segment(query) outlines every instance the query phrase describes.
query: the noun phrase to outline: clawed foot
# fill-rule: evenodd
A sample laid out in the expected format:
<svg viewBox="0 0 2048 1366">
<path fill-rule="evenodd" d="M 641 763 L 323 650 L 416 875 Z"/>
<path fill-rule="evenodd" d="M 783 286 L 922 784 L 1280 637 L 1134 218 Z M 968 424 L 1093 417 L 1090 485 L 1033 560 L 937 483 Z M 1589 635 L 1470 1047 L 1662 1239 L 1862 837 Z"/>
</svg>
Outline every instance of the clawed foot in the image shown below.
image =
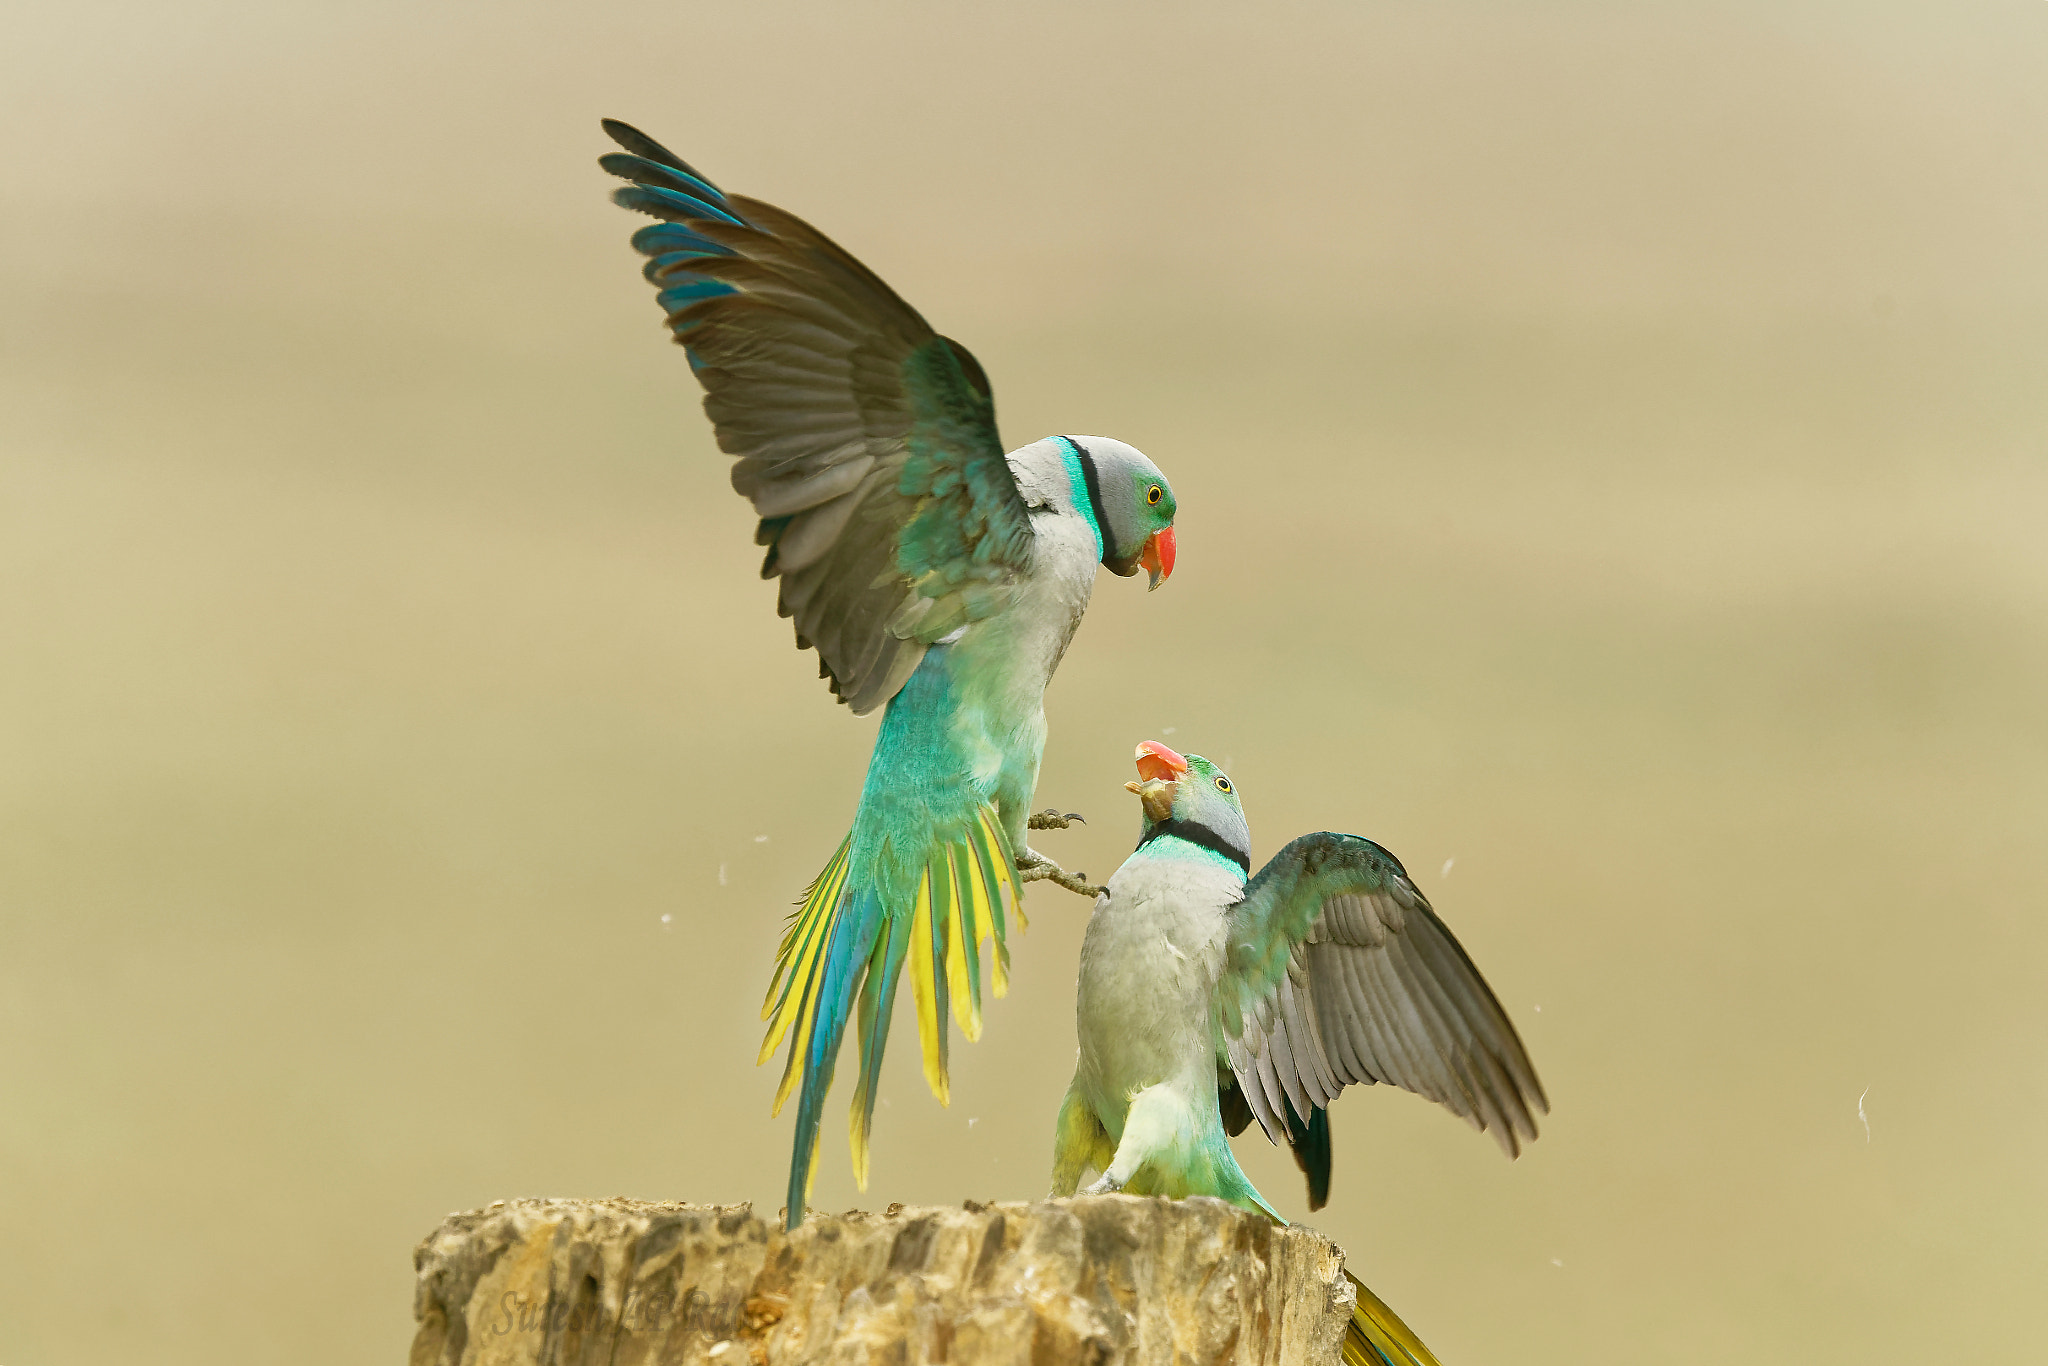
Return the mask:
<svg viewBox="0 0 2048 1366">
<path fill-rule="evenodd" d="M 1114 1181 L 1108 1173 L 1104 1173 L 1098 1180 L 1082 1190 L 1079 1194 L 1092 1196 L 1109 1194 L 1121 1192 L 1122 1183 Z"/>
<path fill-rule="evenodd" d="M 1105 889 L 1087 882 L 1083 873 L 1066 871 L 1057 863 L 1029 848 L 1015 859 L 1020 883 L 1046 880 L 1092 900 L 1103 893 Z"/>
<path fill-rule="evenodd" d="M 1041 812 L 1033 814 L 1026 820 L 1029 829 L 1067 829 L 1073 823 L 1087 824 L 1085 819 L 1077 813 L 1061 813 L 1055 808 L 1048 808 Z"/>
</svg>

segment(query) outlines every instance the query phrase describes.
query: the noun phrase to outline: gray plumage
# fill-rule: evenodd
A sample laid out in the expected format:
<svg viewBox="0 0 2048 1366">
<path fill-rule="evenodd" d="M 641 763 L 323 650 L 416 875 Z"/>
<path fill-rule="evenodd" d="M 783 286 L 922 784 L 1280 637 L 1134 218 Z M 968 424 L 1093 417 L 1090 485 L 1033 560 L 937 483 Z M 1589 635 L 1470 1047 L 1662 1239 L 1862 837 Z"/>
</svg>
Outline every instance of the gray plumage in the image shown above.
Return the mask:
<svg viewBox="0 0 2048 1366">
<path fill-rule="evenodd" d="M 1273 1136 L 1286 1133 L 1280 1106 L 1289 1100 L 1299 1116 L 1327 1106 L 1346 1085 L 1387 1083 L 1436 1101 L 1494 1138 L 1511 1158 L 1537 1136 L 1536 1116 L 1549 1110 L 1547 1099 L 1519 1037 L 1482 976 L 1392 853 L 1358 836 L 1321 832 L 1295 839 L 1263 867 L 1232 912 L 1231 965 L 1247 998 L 1242 1031 L 1228 1041 L 1226 1058 L 1260 1124 Z"/>
<path fill-rule="evenodd" d="M 1493 1136 L 1511 1158 L 1537 1136 L 1537 1118 L 1549 1105 L 1520 1039 L 1484 979 L 1391 853 L 1361 837 L 1321 831 L 1293 840 L 1248 881 L 1250 834 L 1234 785 L 1210 761 L 1148 741 L 1138 752 L 1143 823 L 1139 847 L 1108 884 L 1085 938 L 1077 1003 L 1080 1055 L 1055 1142 L 1054 1193 L 1070 1193 L 1089 1166 L 1104 1173 L 1094 1189 L 1213 1194 L 1265 1207 L 1231 1156 L 1224 1136 L 1255 1117 L 1271 1139 L 1289 1143 L 1308 1178 L 1312 1208 L 1327 1193 L 1330 1158 L 1327 1108 L 1346 1085 L 1387 1083 L 1432 1099 Z"/>
</svg>

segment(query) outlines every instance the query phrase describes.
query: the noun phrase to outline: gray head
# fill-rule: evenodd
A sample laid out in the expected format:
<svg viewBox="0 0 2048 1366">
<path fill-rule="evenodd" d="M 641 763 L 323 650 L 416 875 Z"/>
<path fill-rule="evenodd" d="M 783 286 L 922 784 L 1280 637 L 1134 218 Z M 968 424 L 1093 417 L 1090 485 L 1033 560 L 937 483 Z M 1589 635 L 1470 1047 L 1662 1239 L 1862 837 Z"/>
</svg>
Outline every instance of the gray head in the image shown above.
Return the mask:
<svg viewBox="0 0 2048 1366">
<path fill-rule="evenodd" d="M 1172 572 L 1177 547 L 1173 525 L 1178 505 L 1162 472 L 1138 449 L 1114 439 L 1091 436 L 1054 436 L 1032 443 L 1008 456 L 1028 503 L 1071 511 L 1091 527 L 1101 547 L 1101 563 L 1119 576 L 1132 576 L 1142 567 L 1150 572 L 1150 587 L 1156 589 Z"/>
<path fill-rule="evenodd" d="M 1248 825 L 1233 782 L 1212 763 L 1200 755 L 1182 756 L 1159 741 L 1147 741 L 1137 747 L 1136 759 L 1140 780 L 1125 786 L 1140 798 L 1142 814 L 1140 850 L 1161 839 L 1177 839 L 1231 861 L 1248 874 L 1251 850 Z"/>
</svg>

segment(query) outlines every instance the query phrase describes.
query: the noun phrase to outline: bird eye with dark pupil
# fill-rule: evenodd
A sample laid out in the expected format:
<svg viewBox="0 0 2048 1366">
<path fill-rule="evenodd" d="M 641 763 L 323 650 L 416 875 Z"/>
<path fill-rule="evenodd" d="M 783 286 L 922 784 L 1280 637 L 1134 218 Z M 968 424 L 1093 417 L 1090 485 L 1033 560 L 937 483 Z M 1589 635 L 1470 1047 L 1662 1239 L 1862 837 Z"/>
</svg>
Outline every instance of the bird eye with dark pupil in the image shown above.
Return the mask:
<svg viewBox="0 0 2048 1366">
<path fill-rule="evenodd" d="M 1216 780 L 1216 785 L 1220 791 L 1227 794 L 1231 791 L 1231 785 L 1227 779 L 1219 776 Z"/>
<path fill-rule="evenodd" d="M 1148 504 L 1157 505 L 1160 501 L 1162 497 L 1162 490 L 1157 486 L 1152 486 L 1149 490 L 1147 496 Z"/>
</svg>

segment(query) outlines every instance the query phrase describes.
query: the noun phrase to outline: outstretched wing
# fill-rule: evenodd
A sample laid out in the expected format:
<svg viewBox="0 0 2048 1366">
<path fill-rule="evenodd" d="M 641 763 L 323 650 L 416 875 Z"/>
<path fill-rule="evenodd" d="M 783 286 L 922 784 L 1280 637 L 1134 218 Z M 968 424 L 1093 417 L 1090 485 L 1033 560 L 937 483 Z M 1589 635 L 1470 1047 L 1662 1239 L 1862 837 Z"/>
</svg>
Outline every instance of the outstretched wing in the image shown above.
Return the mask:
<svg viewBox="0 0 2048 1366">
<path fill-rule="evenodd" d="M 1002 609 L 1029 560 L 1030 518 L 1003 456 L 987 379 L 967 350 L 935 333 L 920 315 L 849 254 L 799 219 L 767 204 L 724 194 L 672 153 L 626 124 L 606 119 L 604 129 L 624 150 L 601 157 L 602 168 L 633 183 L 614 192 L 615 203 L 663 219 L 633 235 L 676 340 L 686 348 L 721 448 L 738 458 L 731 480 L 761 516 L 756 542 L 768 547 L 762 577 L 780 577 L 779 612 L 794 618 L 799 648 L 816 647 L 834 694 L 862 713 L 894 696 L 933 641 Z"/>
<path fill-rule="evenodd" d="M 1535 1115 L 1548 1112 L 1547 1098 L 1515 1030 L 1480 973 L 1391 853 L 1361 837 L 1320 831 L 1292 841 L 1253 878 L 1232 914 L 1228 953 L 1216 995 L 1218 1048 L 1268 1135 L 1287 1136 L 1290 1119 L 1327 1106 L 1346 1084 L 1390 1083 L 1441 1103 L 1482 1131 L 1491 1131 L 1511 1158 L 1538 1135 Z"/>
</svg>

